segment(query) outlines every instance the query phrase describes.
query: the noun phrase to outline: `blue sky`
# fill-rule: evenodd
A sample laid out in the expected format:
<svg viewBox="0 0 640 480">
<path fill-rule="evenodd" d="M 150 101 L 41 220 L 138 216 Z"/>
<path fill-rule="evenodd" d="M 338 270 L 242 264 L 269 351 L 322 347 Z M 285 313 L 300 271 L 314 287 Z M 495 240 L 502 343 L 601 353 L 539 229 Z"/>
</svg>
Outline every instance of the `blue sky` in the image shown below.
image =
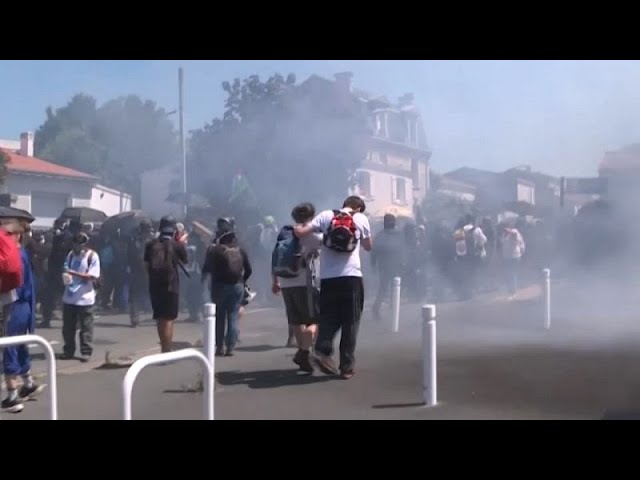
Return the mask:
<svg viewBox="0 0 640 480">
<path fill-rule="evenodd" d="M 35 130 L 44 119 L 45 107 L 61 107 L 73 94 L 82 92 L 94 95 L 100 103 L 117 96 L 132 93 L 152 99 L 170 111 L 177 107 L 177 67 L 185 68 L 185 121 L 188 129 L 198 128 L 222 112 L 224 96 L 220 85 L 222 81 L 258 73 L 264 78 L 274 73 L 295 73 L 300 81 L 313 73 L 329 77 L 339 71 L 353 71 L 355 86 L 396 98 L 407 92 L 413 93 L 425 119 L 434 168 L 443 172 L 464 165 L 497 170 L 528 163 L 537 169 L 560 175 L 594 175 L 603 152 L 640 140 L 640 62 L 634 61 L 350 61 L 343 60 L 169 61 L 58 61 L 0 61 L 0 95 L 3 111 L 0 117 L 0 139 L 18 138 L 21 131 Z"/>
</svg>

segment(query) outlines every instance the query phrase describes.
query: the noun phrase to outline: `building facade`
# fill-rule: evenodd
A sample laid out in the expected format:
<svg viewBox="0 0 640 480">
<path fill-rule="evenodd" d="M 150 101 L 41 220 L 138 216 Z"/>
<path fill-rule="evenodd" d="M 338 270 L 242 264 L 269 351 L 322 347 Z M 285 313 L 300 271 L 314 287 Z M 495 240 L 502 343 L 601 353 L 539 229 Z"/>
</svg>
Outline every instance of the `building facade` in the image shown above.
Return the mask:
<svg viewBox="0 0 640 480">
<path fill-rule="evenodd" d="M 0 147 L 9 159 L 7 177 L 2 187 L 3 193 L 9 193 L 12 197 L 12 206 L 29 211 L 36 219 L 33 226 L 37 228 L 47 228 L 52 226 L 55 219 L 68 207 L 89 207 L 103 211 L 109 216 L 131 209 L 131 195 L 100 185 L 94 176 L 38 158 L 33 156 L 33 133 L 28 132 L 21 135 L 21 142 L 0 141 Z M 11 148 L 19 145 L 18 149 Z"/>
<path fill-rule="evenodd" d="M 382 217 L 386 211 L 401 212 L 409 217 L 413 215 L 414 205 L 419 204 L 425 197 L 429 188 L 429 161 L 432 153 L 428 149 L 424 127 L 419 110 L 414 104 L 413 94 L 406 94 L 395 102 L 391 102 L 385 97 L 353 88 L 351 72 L 336 73 L 334 81 L 312 74 L 299 88 L 322 93 L 327 97 L 346 98 L 367 113 L 370 130 L 366 148 L 367 152 L 355 174 L 353 184 L 348 194 L 361 196 L 367 202 L 367 210 L 375 217 Z"/>
</svg>

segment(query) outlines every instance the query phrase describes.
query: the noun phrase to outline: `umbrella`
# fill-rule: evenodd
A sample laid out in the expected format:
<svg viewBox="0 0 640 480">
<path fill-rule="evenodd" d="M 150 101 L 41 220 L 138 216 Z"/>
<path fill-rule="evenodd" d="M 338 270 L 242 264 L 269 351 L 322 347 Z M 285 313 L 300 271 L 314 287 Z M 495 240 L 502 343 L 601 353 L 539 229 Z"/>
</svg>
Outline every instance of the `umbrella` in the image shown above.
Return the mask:
<svg viewBox="0 0 640 480">
<path fill-rule="evenodd" d="M 102 223 L 107 219 L 107 215 L 102 211 L 87 207 L 69 207 L 64 210 L 60 216 L 60 219 L 67 220 L 75 220 L 81 223 Z"/>
<path fill-rule="evenodd" d="M 107 234 L 114 233 L 119 229 L 121 234 L 128 235 L 134 231 L 139 227 L 141 221 L 149 218 L 140 210 L 131 210 L 133 211 L 122 212 L 105 220 L 101 227 L 101 234 Z"/>
</svg>

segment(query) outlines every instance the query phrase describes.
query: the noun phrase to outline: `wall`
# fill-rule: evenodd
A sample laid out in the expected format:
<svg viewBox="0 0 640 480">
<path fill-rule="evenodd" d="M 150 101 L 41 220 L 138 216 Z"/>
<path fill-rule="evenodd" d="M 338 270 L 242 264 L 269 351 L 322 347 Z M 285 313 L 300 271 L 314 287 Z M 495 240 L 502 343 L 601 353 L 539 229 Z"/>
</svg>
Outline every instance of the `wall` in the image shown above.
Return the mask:
<svg viewBox="0 0 640 480">
<path fill-rule="evenodd" d="M 362 168 L 357 171 L 369 173 L 370 185 L 370 195 L 363 194 L 362 189 L 358 185 L 348 193 L 351 194 L 362 195 L 367 205 L 367 211 L 373 215 L 392 205 L 396 205 L 405 206 L 409 208 L 413 208 L 413 199 L 412 195 L 413 185 L 412 179 L 408 176 L 394 174 L 369 168 Z M 405 197 L 403 202 L 396 198 L 397 194 L 396 179 L 403 179 L 405 184 Z"/>
<path fill-rule="evenodd" d="M 171 202 L 167 202 L 166 199 L 171 192 L 171 183 L 180 182 L 181 178 L 180 174 L 173 173 L 174 167 L 168 166 L 160 169 L 144 172 L 141 177 L 141 200 L 140 198 L 141 209 L 147 214 L 155 218 L 159 218 L 165 215 L 172 215 L 177 217 L 181 217 L 183 213 L 180 205 Z"/>
<path fill-rule="evenodd" d="M 112 216 L 122 212 L 129 211 L 132 209 L 132 195 L 100 185 L 96 184 L 92 189 L 91 203 L 90 207 L 105 212 L 108 216 Z"/>
<path fill-rule="evenodd" d="M 91 206 L 91 183 L 84 180 L 76 180 L 59 177 L 33 175 L 11 172 L 8 176 L 4 188 L 6 192 L 16 195 L 16 201 L 12 206 L 30 211 L 36 218 L 33 227 L 51 227 L 56 217 L 53 210 L 57 210 L 58 205 L 51 205 L 42 212 L 38 210 L 38 202 L 32 202 L 32 195 L 38 196 L 38 201 L 42 201 L 43 195 L 49 196 L 53 202 L 62 201 L 66 207 L 77 206 Z"/>
<path fill-rule="evenodd" d="M 519 182 L 517 184 L 517 193 L 516 197 L 517 201 L 522 201 L 527 202 L 535 206 L 535 187 Z"/>
</svg>

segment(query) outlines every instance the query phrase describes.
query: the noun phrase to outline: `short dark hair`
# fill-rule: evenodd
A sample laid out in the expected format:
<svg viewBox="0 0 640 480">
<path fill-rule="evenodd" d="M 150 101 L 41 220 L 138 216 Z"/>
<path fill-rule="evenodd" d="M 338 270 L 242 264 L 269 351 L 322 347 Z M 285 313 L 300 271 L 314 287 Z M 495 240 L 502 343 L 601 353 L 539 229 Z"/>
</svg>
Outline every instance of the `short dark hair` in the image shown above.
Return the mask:
<svg viewBox="0 0 640 480">
<path fill-rule="evenodd" d="M 365 213 L 366 205 L 362 198 L 358 196 L 350 196 L 343 202 L 343 208 L 349 208 L 353 210 L 357 210 L 361 213 Z"/>
<path fill-rule="evenodd" d="M 311 220 L 315 215 L 315 208 L 313 204 L 309 202 L 304 202 L 294 207 L 291 213 L 293 220 L 297 223 L 305 223 Z"/>
</svg>

